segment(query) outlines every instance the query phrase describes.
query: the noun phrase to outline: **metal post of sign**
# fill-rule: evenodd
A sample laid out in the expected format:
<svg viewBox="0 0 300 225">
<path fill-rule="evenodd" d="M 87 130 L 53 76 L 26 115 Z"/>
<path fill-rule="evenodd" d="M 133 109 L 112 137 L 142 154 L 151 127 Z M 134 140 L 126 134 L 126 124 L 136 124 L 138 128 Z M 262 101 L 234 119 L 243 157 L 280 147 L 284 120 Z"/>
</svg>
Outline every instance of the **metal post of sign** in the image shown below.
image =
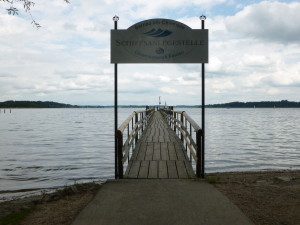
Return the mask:
<svg viewBox="0 0 300 225">
<path fill-rule="evenodd" d="M 117 136 L 118 122 L 118 65 L 119 64 L 115 63 L 114 70 L 114 75 L 115 73 L 114 80 L 115 81 L 114 88 L 114 114 L 115 124 L 114 128 L 115 140 L 115 178 L 116 180 L 119 176 L 118 175 L 118 144 Z M 114 24 L 114 29 L 117 30 L 117 25 L 119 18 L 118 16 L 114 16 L 113 18 Z"/>
<path fill-rule="evenodd" d="M 201 178 L 204 178 L 205 168 L 205 65 L 206 64 L 202 63 L 202 145 L 201 162 Z M 200 15 L 201 25 L 201 29 L 205 29 L 205 22 L 206 16 L 202 15 L 201 17 Z"/>
</svg>

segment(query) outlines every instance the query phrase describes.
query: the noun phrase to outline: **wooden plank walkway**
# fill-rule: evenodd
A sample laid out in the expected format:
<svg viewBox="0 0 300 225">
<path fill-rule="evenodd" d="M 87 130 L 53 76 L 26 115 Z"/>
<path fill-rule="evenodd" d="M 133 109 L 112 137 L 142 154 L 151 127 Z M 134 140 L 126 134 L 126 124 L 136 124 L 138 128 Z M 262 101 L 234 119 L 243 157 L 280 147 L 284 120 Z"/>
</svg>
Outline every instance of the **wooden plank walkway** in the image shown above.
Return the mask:
<svg viewBox="0 0 300 225">
<path fill-rule="evenodd" d="M 172 129 L 167 124 L 160 112 L 155 112 L 142 136 L 137 143 L 135 150 L 134 150 L 125 173 L 124 178 L 143 179 L 155 179 L 159 178 L 164 179 L 181 179 L 194 178 L 195 174 L 186 154 L 185 150 L 180 140 Z"/>
</svg>

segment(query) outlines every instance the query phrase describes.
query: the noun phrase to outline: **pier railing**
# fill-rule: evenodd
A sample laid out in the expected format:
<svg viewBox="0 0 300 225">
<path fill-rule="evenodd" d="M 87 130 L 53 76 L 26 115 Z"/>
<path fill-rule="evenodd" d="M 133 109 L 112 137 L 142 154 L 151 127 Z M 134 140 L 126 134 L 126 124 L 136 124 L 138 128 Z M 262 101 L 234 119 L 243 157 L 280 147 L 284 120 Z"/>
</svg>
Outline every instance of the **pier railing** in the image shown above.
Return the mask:
<svg viewBox="0 0 300 225">
<path fill-rule="evenodd" d="M 133 152 L 132 152 L 138 140 L 141 136 L 147 125 L 155 109 L 153 108 L 145 110 L 141 111 L 135 111 L 121 124 L 116 133 L 117 141 L 118 163 L 118 176 L 121 180 L 123 178 L 124 170 L 124 165 L 126 162 L 128 163 L 131 156 Z"/>
<path fill-rule="evenodd" d="M 160 109 L 166 119 L 168 124 L 174 131 L 178 136 L 182 142 L 191 162 L 193 158 L 196 165 L 196 176 L 204 178 L 204 166 L 201 160 L 203 156 L 202 147 L 202 140 L 203 136 L 202 134 L 202 130 L 198 124 L 184 111 L 175 111 L 167 109 Z"/>
</svg>

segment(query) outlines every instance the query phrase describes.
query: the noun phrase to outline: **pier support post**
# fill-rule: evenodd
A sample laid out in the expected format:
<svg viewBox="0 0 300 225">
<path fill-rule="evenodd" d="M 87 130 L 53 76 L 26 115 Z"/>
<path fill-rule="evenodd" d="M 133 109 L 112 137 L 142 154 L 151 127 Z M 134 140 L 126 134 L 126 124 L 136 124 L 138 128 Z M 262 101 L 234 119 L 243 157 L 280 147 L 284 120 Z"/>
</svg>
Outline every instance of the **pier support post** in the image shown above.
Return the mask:
<svg viewBox="0 0 300 225">
<path fill-rule="evenodd" d="M 202 174 L 202 157 L 203 159 L 202 150 L 202 145 L 203 141 L 202 136 L 203 134 L 201 130 L 198 130 L 196 133 L 196 140 L 197 150 L 196 154 L 197 158 L 196 165 L 196 176 L 199 177 L 204 178 L 204 174 Z"/>
<path fill-rule="evenodd" d="M 116 132 L 117 142 L 117 146 L 118 154 L 117 152 L 118 158 L 118 177 L 119 179 L 123 179 L 123 134 L 119 131 Z"/>
</svg>

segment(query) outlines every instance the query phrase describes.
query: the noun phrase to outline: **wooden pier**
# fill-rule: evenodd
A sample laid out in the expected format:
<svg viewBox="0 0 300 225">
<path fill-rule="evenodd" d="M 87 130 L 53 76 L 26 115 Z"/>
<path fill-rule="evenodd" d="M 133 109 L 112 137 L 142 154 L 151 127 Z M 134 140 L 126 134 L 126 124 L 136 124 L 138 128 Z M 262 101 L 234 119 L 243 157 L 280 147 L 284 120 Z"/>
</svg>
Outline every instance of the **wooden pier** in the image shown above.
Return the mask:
<svg viewBox="0 0 300 225">
<path fill-rule="evenodd" d="M 118 158 L 118 178 L 135 179 L 187 179 L 201 176 L 201 129 L 185 112 L 165 111 L 151 111 L 148 110 L 135 112 L 120 126 L 116 133 Z M 193 158 L 196 165 L 196 174 L 193 169 L 192 162 Z M 123 136 L 128 138 L 123 143 Z M 193 139 L 193 131 L 196 135 Z M 126 167 L 124 174 L 123 167 Z"/>
<path fill-rule="evenodd" d="M 190 162 L 186 154 L 183 146 L 180 140 L 175 133 L 167 124 L 160 112 L 154 112 L 154 113 L 145 131 L 137 143 L 130 160 L 124 178 L 136 178 L 149 179 L 153 178 L 172 179 L 177 179 L 194 178 L 195 174 L 193 170 Z"/>
</svg>

